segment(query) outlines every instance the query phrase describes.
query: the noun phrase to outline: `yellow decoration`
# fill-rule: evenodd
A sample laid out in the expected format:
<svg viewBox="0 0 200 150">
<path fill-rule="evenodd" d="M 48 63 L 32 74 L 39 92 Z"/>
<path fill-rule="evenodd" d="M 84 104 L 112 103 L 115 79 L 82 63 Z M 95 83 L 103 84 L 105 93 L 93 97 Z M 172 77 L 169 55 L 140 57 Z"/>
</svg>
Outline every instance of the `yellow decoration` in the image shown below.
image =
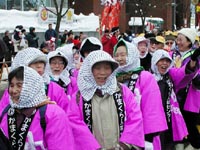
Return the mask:
<svg viewBox="0 0 200 150">
<path fill-rule="evenodd" d="M 198 4 L 196 7 L 196 13 L 200 13 L 200 6 Z"/>
<path fill-rule="evenodd" d="M 72 20 L 72 18 L 73 14 L 72 14 L 71 10 L 68 10 L 67 15 L 67 20 Z"/>
<path fill-rule="evenodd" d="M 180 56 L 177 56 L 175 59 L 174 63 L 176 68 L 180 68 L 182 63 L 182 60 Z"/>
</svg>

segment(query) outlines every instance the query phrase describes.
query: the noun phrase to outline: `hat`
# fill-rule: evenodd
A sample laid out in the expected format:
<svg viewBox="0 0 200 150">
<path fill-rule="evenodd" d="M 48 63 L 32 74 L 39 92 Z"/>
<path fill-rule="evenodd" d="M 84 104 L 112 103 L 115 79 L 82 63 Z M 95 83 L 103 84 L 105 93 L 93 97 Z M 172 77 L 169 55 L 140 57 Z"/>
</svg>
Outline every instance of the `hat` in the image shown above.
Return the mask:
<svg viewBox="0 0 200 150">
<path fill-rule="evenodd" d="M 84 57 L 84 53 L 85 51 L 89 51 L 102 50 L 103 48 L 103 47 L 100 41 L 95 37 L 89 37 L 85 39 L 84 39 L 81 44 L 80 49 L 80 53 L 82 57 Z"/>
<path fill-rule="evenodd" d="M 145 38 L 145 37 L 140 36 L 133 39 L 133 40 L 136 46 L 139 46 L 137 45 L 141 42 L 145 42 L 147 45 L 148 46 L 150 42 L 150 40 Z"/>
<path fill-rule="evenodd" d="M 163 36 L 156 36 L 155 38 L 157 42 L 165 44 L 165 40 Z"/>
<path fill-rule="evenodd" d="M 195 40 L 199 42 L 199 36 L 196 36 Z"/>
<path fill-rule="evenodd" d="M 196 36 L 197 36 L 197 32 L 193 29 L 189 28 L 185 28 L 181 29 L 179 32 L 178 30 L 178 34 L 181 34 L 188 38 L 191 42 L 193 44 L 194 44 Z"/>
<path fill-rule="evenodd" d="M 144 37 L 145 35 L 145 33 L 141 33 L 137 36 L 140 37 Z"/>
<path fill-rule="evenodd" d="M 168 71 L 168 69 L 172 67 L 173 66 L 173 62 L 171 57 L 169 53 L 163 49 L 159 49 L 155 51 L 152 56 L 151 63 L 151 68 L 154 73 L 158 73 L 157 65 L 156 65 L 159 60 L 166 58 L 170 60 L 170 66 L 169 67 L 166 72 Z"/>
<path fill-rule="evenodd" d="M 171 34 L 176 37 L 177 37 L 178 33 L 179 32 L 175 31 Z"/>
<path fill-rule="evenodd" d="M 151 37 L 147 39 L 151 40 L 149 41 L 155 43 L 156 43 L 156 41 L 155 37 Z"/>
<path fill-rule="evenodd" d="M 174 34 L 173 33 L 173 32 L 169 30 L 165 32 L 165 34 L 166 36 Z"/>
<path fill-rule="evenodd" d="M 47 61 L 47 59 L 45 55 L 41 56 L 39 56 L 29 63 L 30 64 L 32 64 L 38 62 L 43 62 L 45 65 Z"/>
<path fill-rule="evenodd" d="M 175 36 L 171 35 L 166 35 L 165 40 L 175 40 Z"/>
<path fill-rule="evenodd" d="M 144 36 L 144 37 L 149 39 L 150 38 L 155 37 L 155 34 L 153 33 L 146 33 Z"/>
<path fill-rule="evenodd" d="M 59 51 L 55 50 L 57 51 L 52 51 L 48 53 L 47 58 L 50 64 L 51 59 L 55 57 L 60 57 L 64 59 L 62 60 L 66 63 L 64 64 L 65 66 L 66 67 L 68 63 L 68 59 L 66 55 L 65 57 L 65 54 L 60 51 Z"/>
<path fill-rule="evenodd" d="M 119 27 L 113 27 L 111 30 L 112 33 L 116 33 L 115 32 L 119 31 Z"/>
</svg>

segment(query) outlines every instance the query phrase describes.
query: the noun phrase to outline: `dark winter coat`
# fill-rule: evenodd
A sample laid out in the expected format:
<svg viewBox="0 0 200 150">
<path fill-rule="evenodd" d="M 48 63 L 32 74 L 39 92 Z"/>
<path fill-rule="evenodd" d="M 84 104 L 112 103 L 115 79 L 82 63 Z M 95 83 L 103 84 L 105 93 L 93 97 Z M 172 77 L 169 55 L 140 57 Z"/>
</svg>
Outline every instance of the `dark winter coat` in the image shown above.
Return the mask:
<svg viewBox="0 0 200 150">
<path fill-rule="evenodd" d="M 34 31 L 36 29 L 32 27 L 30 27 L 29 31 L 30 31 L 26 38 L 28 42 L 28 47 L 33 47 L 38 48 L 38 42 L 39 36 L 38 38 Z"/>
</svg>

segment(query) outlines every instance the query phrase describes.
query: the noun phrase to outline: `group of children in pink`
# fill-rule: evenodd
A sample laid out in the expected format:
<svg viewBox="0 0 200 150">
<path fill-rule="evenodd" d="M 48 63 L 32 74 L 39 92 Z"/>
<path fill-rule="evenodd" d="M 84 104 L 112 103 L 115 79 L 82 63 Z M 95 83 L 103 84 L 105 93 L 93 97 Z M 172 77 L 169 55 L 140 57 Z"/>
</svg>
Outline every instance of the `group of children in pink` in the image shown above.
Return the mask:
<svg viewBox="0 0 200 150">
<path fill-rule="evenodd" d="M 144 70 L 144 66 L 141 65 L 141 54 L 138 47 L 149 47 L 148 40 L 135 39 L 136 43 L 131 43 L 121 38 L 114 47 L 112 56 L 108 53 L 104 51 L 101 43 L 96 37 L 88 37 L 83 40 L 79 49 L 71 45 L 60 47 L 55 50 L 45 54 L 38 49 L 29 47 L 17 53 L 12 63 L 11 70 L 8 77 L 8 88 L 5 90 L 0 102 L 0 128 L 2 133 L 8 140 L 12 148 L 18 150 L 88 150 L 184 150 L 186 142 L 190 144 L 191 150 L 200 149 L 199 112 L 200 114 L 200 85 L 199 62 L 200 49 L 193 49 L 192 47 L 196 34 L 189 28 L 184 28 L 179 31 L 176 42 L 177 50 L 168 52 L 162 49 L 157 49 L 151 56 L 151 62 L 148 70 Z M 177 54 L 182 61 L 180 67 L 175 67 L 174 61 Z M 44 118 L 41 114 L 43 107 Z M 73 56 L 79 55 L 79 59 Z"/>
</svg>

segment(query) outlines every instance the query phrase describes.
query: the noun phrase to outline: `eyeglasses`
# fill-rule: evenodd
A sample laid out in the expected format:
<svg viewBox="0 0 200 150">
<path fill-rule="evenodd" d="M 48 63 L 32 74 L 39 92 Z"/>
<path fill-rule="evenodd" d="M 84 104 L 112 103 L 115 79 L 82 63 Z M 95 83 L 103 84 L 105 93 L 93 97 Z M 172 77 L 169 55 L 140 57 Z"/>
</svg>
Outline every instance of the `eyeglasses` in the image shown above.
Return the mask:
<svg viewBox="0 0 200 150">
<path fill-rule="evenodd" d="M 59 64 L 57 65 L 64 65 L 64 62 L 62 61 L 53 61 L 49 63 L 53 65 Z"/>
<path fill-rule="evenodd" d="M 168 45 L 172 45 L 174 43 L 172 42 L 167 42 L 164 44 Z"/>
</svg>

